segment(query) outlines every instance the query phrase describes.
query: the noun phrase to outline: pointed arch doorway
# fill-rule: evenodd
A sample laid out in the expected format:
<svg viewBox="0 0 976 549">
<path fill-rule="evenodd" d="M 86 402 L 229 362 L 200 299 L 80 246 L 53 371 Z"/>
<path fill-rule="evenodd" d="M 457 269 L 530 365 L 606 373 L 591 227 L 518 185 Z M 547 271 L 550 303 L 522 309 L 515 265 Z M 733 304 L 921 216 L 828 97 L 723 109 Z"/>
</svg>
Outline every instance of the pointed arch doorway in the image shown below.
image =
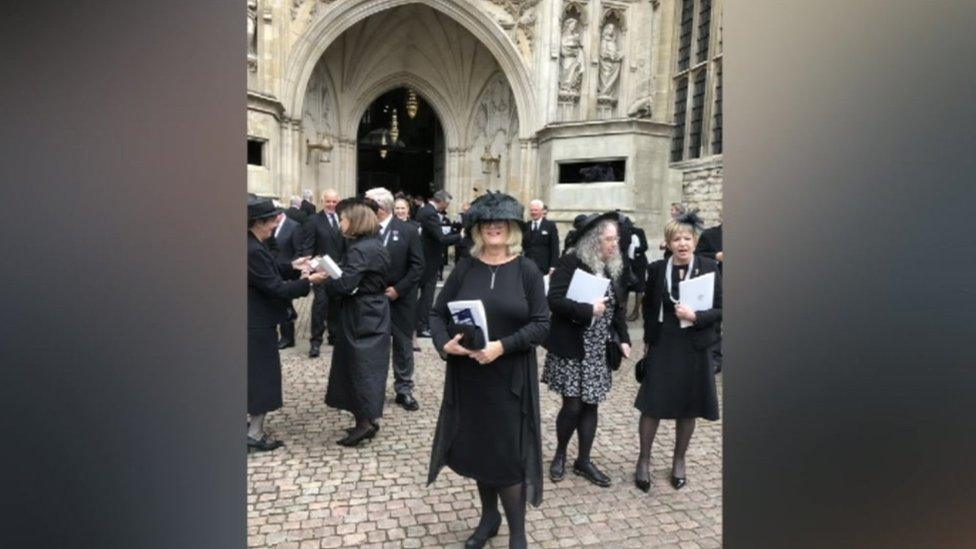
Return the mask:
<svg viewBox="0 0 976 549">
<path fill-rule="evenodd" d="M 417 92 L 405 87 L 398 87 L 382 94 L 368 106 L 360 118 L 357 130 L 356 177 L 356 193 L 360 194 L 373 187 L 385 187 L 395 194 L 401 192 L 408 195 L 429 197 L 433 192 L 444 188 L 445 154 L 445 144 L 443 128 L 437 114 L 428 102 Z M 416 106 L 412 117 L 410 103 Z"/>
</svg>

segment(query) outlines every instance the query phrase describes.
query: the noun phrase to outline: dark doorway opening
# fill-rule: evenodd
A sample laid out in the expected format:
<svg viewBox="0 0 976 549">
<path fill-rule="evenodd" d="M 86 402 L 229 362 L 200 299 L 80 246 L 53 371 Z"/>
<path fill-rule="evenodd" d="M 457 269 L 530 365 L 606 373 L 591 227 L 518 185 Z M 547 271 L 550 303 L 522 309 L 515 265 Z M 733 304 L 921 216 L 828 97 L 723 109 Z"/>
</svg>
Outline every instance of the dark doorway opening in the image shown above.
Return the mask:
<svg viewBox="0 0 976 549">
<path fill-rule="evenodd" d="M 357 138 L 357 193 L 362 193 L 370 188 L 382 186 L 395 193 L 401 192 L 411 195 L 428 197 L 435 191 L 443 188 L 444 144 L 442 127 L 436 114 L 430 106 L 420 95 L 405 88 L 398 88 L 383 94 L 369 106 L 360 121 Z M 408 106 L 412 103 L 416 105 L 415 117 L 410 116 Z"/>
</svg>

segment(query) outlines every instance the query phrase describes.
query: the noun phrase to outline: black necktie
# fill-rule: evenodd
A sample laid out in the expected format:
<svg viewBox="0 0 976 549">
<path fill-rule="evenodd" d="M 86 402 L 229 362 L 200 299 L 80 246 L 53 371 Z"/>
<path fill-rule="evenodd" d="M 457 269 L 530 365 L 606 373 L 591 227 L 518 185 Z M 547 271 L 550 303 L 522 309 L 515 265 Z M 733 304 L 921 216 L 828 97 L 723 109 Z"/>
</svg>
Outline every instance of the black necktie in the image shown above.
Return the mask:
<svg viewBox="0 0 976 549">
<path fill-rule="evenodd" d="M 327 214 L 330 224 L 330 225 L 334 230 L 336 227 L 336 223 L 334 218 L 334 214 L 329 213 L 331 214 Z"/>
</svg>

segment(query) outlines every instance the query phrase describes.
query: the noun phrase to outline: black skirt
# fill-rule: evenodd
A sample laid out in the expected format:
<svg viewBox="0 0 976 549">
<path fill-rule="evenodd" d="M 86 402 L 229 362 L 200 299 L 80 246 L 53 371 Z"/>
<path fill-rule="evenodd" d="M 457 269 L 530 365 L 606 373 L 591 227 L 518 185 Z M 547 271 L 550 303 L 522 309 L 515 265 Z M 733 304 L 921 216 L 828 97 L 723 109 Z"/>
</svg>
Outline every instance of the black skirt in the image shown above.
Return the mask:
<svg viewBox="0 0 976 549">
<path fill-rule="evenodd" d="M 282 381 L 281 366 L 278 348 L 278 335 L 274 326 L 266 328 L 248 328 L 248 357 L 247 362 L 248 370 L 247 385 L 248 395 L 247 412 L 251 415 L 257 415 L 276 410 L 282 407 Z"/>
<path fill-rule="evenodd" d="M 636 397 L 635 406 L 643 414 L 659 419 L 703 418 L 709 420 L 717 420 L 720 415 L 714 373 L 709 360 L 709 350 L 697 350 L 692 343 L 692 328 L 682 329 L 672 307 L 666 306 L 658 344 L 650 349 L 645 368 L 645 375 Z"/>
</svg>

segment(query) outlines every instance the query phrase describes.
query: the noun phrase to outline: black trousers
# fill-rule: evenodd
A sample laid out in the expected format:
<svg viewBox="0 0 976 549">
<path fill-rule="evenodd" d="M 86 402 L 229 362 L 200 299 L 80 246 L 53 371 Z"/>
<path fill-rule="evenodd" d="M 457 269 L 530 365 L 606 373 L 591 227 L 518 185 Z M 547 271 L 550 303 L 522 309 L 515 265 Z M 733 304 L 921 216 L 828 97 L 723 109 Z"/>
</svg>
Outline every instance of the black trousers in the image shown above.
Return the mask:
<svg viewBox="0 0 976 549">
<path fill-rule="evenodd" d="M 417 299 L 417 290 L 413 289 L 392 302 L 390 307 L 392 339 L 391 351 L 395 383 L 394 386 L 396 394 L 412 394 L 413 386 L 414 361 L 412 339 L 412 333 L 415 326 Z"/>
<path fill-rule="evenodd" d="M 312 287 L 314 293 L 310 323 L 310 345 L 321 345 L 327 324 L 330 339 L 334 339 L 334 335 L 338 326 L 338 307 L 335 300 L 329 298 L 324 288 L 320 285 L 316 285 Z"/>
<path fill-rule="evenodd" d="M 420 284 L 420 294 L 417 306 L 416 330 L 420 332 L 428 329 L 429 325 L 429 314 L 433 304 L 437 281 L 437 272 L 433 271 L 425 274 Z"/>
</svg>

